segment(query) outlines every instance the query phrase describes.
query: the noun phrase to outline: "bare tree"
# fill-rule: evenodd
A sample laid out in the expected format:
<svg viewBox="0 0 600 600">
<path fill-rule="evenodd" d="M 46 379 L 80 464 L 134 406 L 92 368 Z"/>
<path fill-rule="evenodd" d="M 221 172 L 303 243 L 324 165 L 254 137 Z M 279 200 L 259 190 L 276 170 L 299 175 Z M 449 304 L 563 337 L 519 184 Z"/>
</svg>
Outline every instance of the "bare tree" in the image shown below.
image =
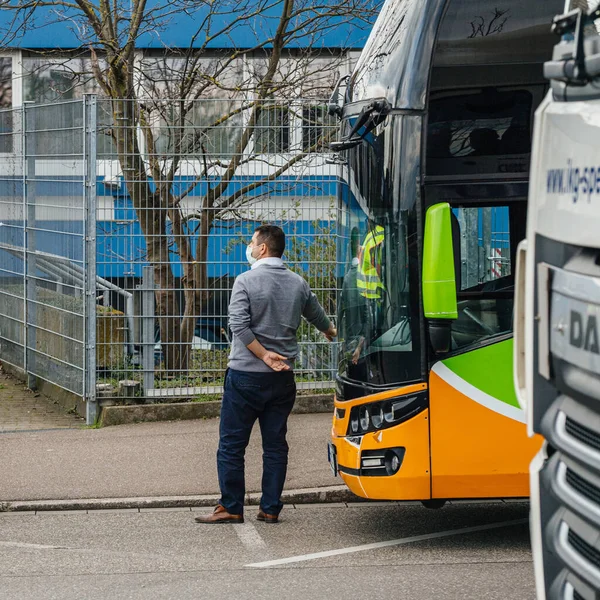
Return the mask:
<svg viewBox="0 0 600 600">
<path fill-rule="evenodd" d="M 0 7 L 13 13 L 4 33 L 4 39 L 12 42 L 35 25 L 42 14 L 52 11 L 57 20 L 69 21 L 81 41 L 81 50 L 88 53 L 91 73 L 110 104 L 110 126 L 105 129 L 112 141 L 122 173 L 145 240 L 148 262 L 153 266 L 156 288 L 156 301 L 165 365 L 169 374 L 187 370 L 195 325 L 208 289 L 207 264 L 208 239 L 215 221 L 252 201 L 282 174 L 297 168 L 311 154 L 328 142 L 319 134 L 273 163 L 264 178 L 235 187 L 229 185 L 239 171 L 257 157 L 257 145 L 269 144 L 270 137 L 279 135 L 277 128 L 266 126 L 270 119 L 285 123 L 286 118 L 318 120 L 317 113 L 295 115 L 293 104 L 281 103 L 278 99 L 329 89 L 343 59 L 344 40 L 340 40 L 338 51 L 325 57 L 322 38 L 345 22 L 368 24 L 375 14 L 378 0 L 167 0 L 150 3 L 146 0 L 0 0 Z M 186 50 L 166 48 L 163 55 L 139 60 L 135 47 L 141 36 L 161 37 L 176 16 L 193 17 L 198 26 Z M 184 306 L 178 306 L 175 278 L 170 263 L 170 252 L 175 246 L 183 269 Z M 224 135 L 228 124 L 236 124 L 236 135 L 227 140 L 231 151 L 217 158 L 211 150 L 215 135 Z M 211 114 L 199 114 L 200 100 L 219 97 L 231 99 Z M 176 184 L 182 165 L 194 162 L 194 176 L 185 189 Z M 256 68 L 239 79 L 231 76 L 246 56 L 252 56 Z M 235 39 L 242 28 L 254 31 L 254 43 L 238 48 Z M 189 197 L 204 182 L 204 194 L 190 206 Z M 229 50 L 220 54 L 210 50 L 221 41 Z M 291 50 L 298 45 L 312 50 Z"/>
</svg>

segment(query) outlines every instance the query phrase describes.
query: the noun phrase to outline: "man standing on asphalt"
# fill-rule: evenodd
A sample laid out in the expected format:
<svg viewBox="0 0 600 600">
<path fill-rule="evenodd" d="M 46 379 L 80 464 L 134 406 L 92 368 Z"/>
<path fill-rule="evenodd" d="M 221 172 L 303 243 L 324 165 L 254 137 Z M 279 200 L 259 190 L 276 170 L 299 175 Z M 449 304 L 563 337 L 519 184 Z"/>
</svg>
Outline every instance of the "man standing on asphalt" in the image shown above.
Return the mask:
<svg viewBox="0 0 600 600">
<path fill-rule="evenodd" d="M 217 454 L 217 465 L 221 499 L 212 514 L 195 518 L 196 522 L 208 524 L 227 523 L 242 523 L 245 492 L 244 457 L 254 422 L 258 419 L 262 435 L 263 459 L 262 495 L 257 520 L 275 524 L 282 507 L 281 497 L 286 475 L 288 458 L 287 421 L 295 400 L 296 390 L 292 364 L 298 350 L 296 334 L 303 317 L 331 341 L 336 335 L 336 331 L 306 281 L 285 267 L 282 257 L 285 247 L 285 235 L 282 229 L 273 225 L 262 225 L 256 229 L 245 254 L 252 268 L 235 279 L 229 307 L 229 321 L 233 339 L 225 381 L 221 413 L 219 446 Z"/>
</svg>

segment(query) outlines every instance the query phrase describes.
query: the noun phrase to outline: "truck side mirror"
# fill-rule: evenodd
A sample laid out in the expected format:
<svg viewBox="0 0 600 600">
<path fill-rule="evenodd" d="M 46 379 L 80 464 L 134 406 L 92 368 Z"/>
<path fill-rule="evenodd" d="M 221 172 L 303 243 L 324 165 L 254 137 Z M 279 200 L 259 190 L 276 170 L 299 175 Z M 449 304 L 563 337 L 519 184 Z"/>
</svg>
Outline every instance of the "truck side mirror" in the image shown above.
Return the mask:
<svg viewBox="0 0 600 600">
<path fill-rule="evenodd" d="M 422 287 L 424 314 L 428 321 L 430 342 L 436 353 L 447 353 L 451 347 L 451 322 L 457 319 L 457 281 L 455 263 L 453 220 L 450 206 L 447 202 L 431 206 L 427 211 L 425 225 L 423 254 Z"/>
</svg>

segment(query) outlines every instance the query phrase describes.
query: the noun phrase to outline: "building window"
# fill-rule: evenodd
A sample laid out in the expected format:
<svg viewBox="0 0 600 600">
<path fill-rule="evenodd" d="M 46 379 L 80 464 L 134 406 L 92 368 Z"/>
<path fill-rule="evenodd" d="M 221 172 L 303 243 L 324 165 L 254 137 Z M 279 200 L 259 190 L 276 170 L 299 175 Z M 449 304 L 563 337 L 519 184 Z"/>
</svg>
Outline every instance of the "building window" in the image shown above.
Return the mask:
<svg viewBox="0 0 600 600">
<path fill-rule="evenodd" d="M 290 148 L 290 110 L 288 106 L 282 105 L 273 105 L 271 106 L 264 106 L 261 110 L 256 128 L 255 141 L 255 153 L 260 154 L 275 154 L 288 152 Z"/>
<path fill-rule="evenodd" d="M 46 103 L 80 98 L 87 93 L 93 93 L 103 97 L 102 90 L 93 77 L 91 60 L 87 58 L 63 59 L 64 60 L 54 59 L 26 57 L 23 61 L 24 82 L 23 87 L 24 100 L 39 103 Z M 99 67 L 104 68 L 102 60 Z"/>
<path fill-rule="evenodd" d="M 12 94 L 13 90 L 12 79 L 12 57 L 0 57 L 0 108 L 12 108 Z"/>
<path fill-rule="evenodd" d="M 68 100 L 74 98 L 74 89 L 77 85 L 77 82 L 72 74 L 60 69 L 52 68 L 48 68 L 47 70 L 29 73 L 25 79 L 24 92 L 24 96 L 27 101 L 32 101 L 38 103 L 44 103 L 53 102 L 59 100 Z"/>
<path fill-rule="evenodd" d="M 302 112 L 302 148 L 303 152 L 320 152 L 327 151 L 329 142 L 334 140 L 329 139 L 329 133 L 334 129 L 335 125 L 330 119 L 327 112 L 327 106 L 317 106 L 303 107 Z"/>
<path fill-rule="evenodd" d="M 0 109 L 8 109 L 12 108 L 12 95 L 13 91 L 12 78 L 13 71 L 12 66 L 12 57 L 0 57 Z M 2 110 L 0 113 L 0 153 L 9 153 L 13 151 L 13 114 L 12 110 Z"/>
</svg>

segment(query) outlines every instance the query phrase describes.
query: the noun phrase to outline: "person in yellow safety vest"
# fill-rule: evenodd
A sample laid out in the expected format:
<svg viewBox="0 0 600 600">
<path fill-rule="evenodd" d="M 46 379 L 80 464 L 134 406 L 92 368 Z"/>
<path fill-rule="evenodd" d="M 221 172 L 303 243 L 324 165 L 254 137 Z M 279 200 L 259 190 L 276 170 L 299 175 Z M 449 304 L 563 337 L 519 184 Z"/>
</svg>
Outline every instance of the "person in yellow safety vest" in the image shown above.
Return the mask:
<svg viewBox="0 0 600 600">
<path fill-rule="evenodd" d="M 360 293 L 365 299 L 382 301 L 384 291 L 385 290 L 382 278 L 382 266 L 384 234 L 384 228 L 379 225 L 375 225 L 367 234 L 360 249 L 358 258 L 359 262 L 357 272 L 357 287 Z"/>
<path fill-rule="evenodd" d="M 368 321 L 365 333 L 361 336 L 352 358 L 352 364 L 357 365 L 360 357 L 364 351 L 365 345 L 380 335 L 382 313 L 381 309 L 385 291 L 382 269 L 383 261 L 384 227 L 372 224 L 359 251 L 356 285 L 359 293 L 366 301 L 366 311 L 365 315 Z"/>
</svg>

